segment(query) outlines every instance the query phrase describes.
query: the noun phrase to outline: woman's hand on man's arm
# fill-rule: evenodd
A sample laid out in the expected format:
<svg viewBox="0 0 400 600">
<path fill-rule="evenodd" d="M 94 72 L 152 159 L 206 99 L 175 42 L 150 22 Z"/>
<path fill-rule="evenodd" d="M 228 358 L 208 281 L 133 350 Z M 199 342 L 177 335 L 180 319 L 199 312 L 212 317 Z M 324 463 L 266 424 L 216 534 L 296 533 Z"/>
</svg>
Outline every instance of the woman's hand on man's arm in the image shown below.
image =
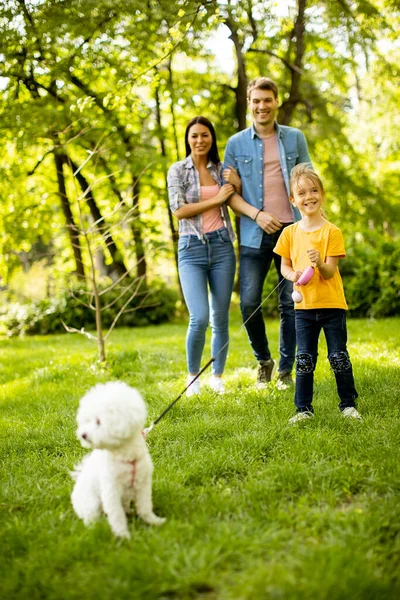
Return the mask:
<svg viewBox="0 0 400 600">
<path fill-rule="evenodd" d="M 222 174 L 225 181 L 232 184 L 237 192 L 240 196 L 242 189 L 242 184 L 241 179 L 236 169 L 230 165 L 229 164 L 228 168 L 224 169 Z"/>
<path fill-rule="evenodd" d="M 232 184 L 224 184 L 219 190 L 216 196 L 204 201 L 184 204 L 184 205 L 180 207 L 172 214 L 179 219 L 188 218 L 193 217 L 206 211 L 219 206 L 228 200 L 228 199 L 235 191 L 235 190 Z"/>
</svg>

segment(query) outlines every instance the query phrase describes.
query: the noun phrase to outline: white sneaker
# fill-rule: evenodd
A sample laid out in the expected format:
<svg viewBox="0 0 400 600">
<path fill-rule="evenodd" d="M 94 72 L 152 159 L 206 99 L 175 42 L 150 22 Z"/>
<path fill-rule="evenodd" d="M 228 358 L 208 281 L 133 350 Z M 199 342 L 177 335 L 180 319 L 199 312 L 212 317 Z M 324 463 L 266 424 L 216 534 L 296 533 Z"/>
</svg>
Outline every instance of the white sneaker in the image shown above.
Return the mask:
<svg viewBox="0 0 400 600">
<path fill-rule="evenodd" d="M 192 383 L 191 383 L 195 378 L 197 376 L 193 376 L 189 375 L 187 379 L 187 385 L 191 384 L 186 391 L 186 396 L 189 397 L 194 396 L 192 395 L 200 394 L 201 389 L 200 388 L 200 379 L 195 379 L 197 380 Z"/>
<path fill-rule="evenodd" d="M 210 380 L 209 383 L 210 389 L 219 394 L 224 394 L 225 392 L 225 385 L 223 380 L 219 377 L 217 377 L 213 375 Z"/>
<path fill-rule="evenodd" d="M 295 383 L 294 382 L 292 376 L 290 372 L 280 372 L 276 381 L 276 386 L 278 390 L 283 391 L 284 391 L 290 388 L 294 388 Z"/>
<path fill-rule="evenodd" d="M 342 412 L 343 417 L 357 419 L 361 420 L 363 418 L 362 417 L 355 407 L 346 407 Z"/>
<path fill-rule="evenodd" d="M 314 414 L 308 411 L 304 411 L 306 412 L 300 412 L 298 413 L 294 416 L 289 419 L 288 423 L 291 424 L 295 424 L 301 421 L 310 419 L 314 418 Z"/>
</svg>

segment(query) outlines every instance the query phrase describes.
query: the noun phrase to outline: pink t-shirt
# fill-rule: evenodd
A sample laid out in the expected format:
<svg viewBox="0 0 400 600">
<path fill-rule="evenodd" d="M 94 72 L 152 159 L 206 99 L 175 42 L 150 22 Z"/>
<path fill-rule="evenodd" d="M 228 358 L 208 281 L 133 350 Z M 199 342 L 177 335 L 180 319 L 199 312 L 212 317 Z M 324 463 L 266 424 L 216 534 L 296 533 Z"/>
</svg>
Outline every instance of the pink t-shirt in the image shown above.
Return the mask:
<svg viewBox="0 0 400 600">
<path fill-rule="evenodd" d="M 264 210 L 272 214 L 283 223 L 293 223 L 293 217 L 289 200 L 283 178 L 279 156 L 278 142 L 276 134 L 270 137 L 263 138 L 264 150 Z"/>
<path fill-rule="evenodd" d="M 225 227 L 221 216 L 221 207 L 216 207 L 202 213 L 203 219 L 203 233 L 207 233 Z M 219 190 L 219 186 L 217 184 L 210 186 L 200 186 L 200 202 L 210 199 L 214 197 L 218 194 Z"/>
</svg>

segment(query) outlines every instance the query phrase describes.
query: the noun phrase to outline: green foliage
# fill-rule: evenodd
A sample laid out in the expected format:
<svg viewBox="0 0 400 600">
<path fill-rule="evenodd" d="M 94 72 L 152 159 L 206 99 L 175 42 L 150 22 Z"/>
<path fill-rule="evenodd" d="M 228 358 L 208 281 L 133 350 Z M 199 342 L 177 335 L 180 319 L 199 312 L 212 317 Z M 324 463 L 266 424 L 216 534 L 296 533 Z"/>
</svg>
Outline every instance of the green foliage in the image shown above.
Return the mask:
<svg viewBox="0 0 400 600">
<path fill-rule="evenodd" d="M 377 236 L 371 236 L 362 243 L 354 243 L 349 247 L 346 260 L 339 265 L 344 284 L 345 292 L 351 315 L 359 317 L 363 316 L 374 317 L 392 316 L 400 314 L 400 249 L 398 243 L 389 239 L 383 240 Z"/>
<path fill-rule="evenodd" d="M 339 268 L 343 281 L 346 299 L 349 307 L 349 314 L 353 317 L 369 317 L 378 318 L 400 315 L 400 248 L 398 242 L 393 240 L 388 236 L 374 235 L 370 232 L 361 238 L 351 240 L 347 245 L 347 254 L 346 259 L 340 261 Z M 277 277 L 276 270 L 272 265 L 264 286 L 262 311 L 264 315 L 275 318 L 279 316 L 278 304 Z"/>
<path fill-rule="evenodd" d="M 294 102 L 290 124 L 303 130 L 307 138 L 313 163 L 323 177 L 327 192 L 327 212 L 349 238 L 356 232 L 365 240 L 370 227 L 381 233 L 382 243 L 389 234 L 395 241 L 399 235 L 400 211 L 398 179 L 399 129 L 393 125 L 400 101 L 398 81 L 400 59 L 397 45 L 399 13 L 394 0 L 361 0 L 350 3 L 313 0 L 305 3 L 303 38 L 295 28 L 301 3 L 290 2 L 278 9 L 278 2 L 199 2 L 195 0 L 150 2 L 111 0 L 56 2 L 49 0 L 27 3 L 11 0 L 0 4 L 0 53 L 2 60 L 0 95 L 0 128 L 2 132 L 0 194 L 0 272 L 6 285 L 18 269 L 37 259 L 35 249 L 39 245 L 56 281 L 58 272 L 74 272 L 76 265 L 66 212 L 70 209 L 75 223 L 80 222 L 77 198 L 82 192 L 65 162 L 66 198 L 59 188 L 53 152 L 64 151 L 82 171 L 106 228 L 112 227 L 119 253 L 112 255 L 104 239 L 101 246 L 108 269 L 118 255 L 130 265 L 156 244 L 167 248 L 164 257 L 173 265 L 172 241 L 177 221 L 169 221 L 165 177 L 167 166 L 182 156 L 184 128 L 189 119 L 202 112 L 215 123 L 221 157 L 228 137 L 237 129 L 239 111 L 238 72 L 250 79 L 264 74 L 273 77 L 279 85 L 281 103 Z M 348 284 L 359 314 L 367 314 L 372 301 L 377 315 L 397 310 L 396 298 L 386 298 L 386 290 L 380 290 L 381 306 L 373 289 L 363 304 L 355 272 Z M 227 67 L 215 42 L 228 32 L 234 67 Z M 115 206 L 119 204 L 133 217 L 120 227 Z M 266 302 L 265 312 L 276 315 L 276 303 Z M 89 210 L 84 200 L 80 207 L 86 220 Z M 148 264 L 150 278 L 160 265 Z M 298 90 L 292 87 L 298 74 Z M 382 285 L 385 280 L 378 260 Z M 84 249 L 82 262 L 89 262 Z M 303 53 L 298 65 L 298 50 Z"/>
<path fill-rule="evenodd" d="M 138 388 L 147 400 L 150 423 L 182 391 L 185 379 L 185 324 L 117 330 L 110 343 L 109 368 L 94 368 L 95 352 L 92 343 L 80 335 L 1 340 L 0 459 L 1 597 L 14 600 L 115 600 L 206 600 L 256 600 L 278 598 L 294 600 L 392 600 L 400 595 L 399 495 L 400 466 L 396 450 L 399 444 L 398 367 L 400 357 L 399 318 L 379 321 L 349 319 L 349 342 L 363 422 L 345 422 L 338 411 L 334 380 L 322 346 L 317 366 L 315 388 L 315 420 L 300 427 L 288 427 L 287 420 L 294 412 L 292 392 L 279 392 L 273 384 L 262 392 L 255 389 L 255 364 L 245 331 L 233 335 L 226 373 L 227 395 L 215 396 L 204 385 L 201 398 L 182 398 L 149 434 L 148 443 L 154 464 L 153 495 L 155 511 L 168 520 L 161 528 L 149 527 L 133 515 L 129 523 L 132 539 L 124 542 L 114 539 L 104 516 L 89 529 L 74 515 L 70 500 L 73 483 L 68 471 L 87 453 L 75 437 L 75 417 L 79 399 L 94 383 L 119 378 Z M 276 357 L 279 325 L 276 320 L 268 322 L 271 350 Z M 240 328 L 240 315 L 232 313 L 232 332 Z"/>
<path fill-rule="evenodd" d="M 89 305 L 87 293 L 84 289 L 77 289 L 72 296 L 70 290 L 60 297 L 36 301 L 28 304 L 10 303 L 3 307 L 0 313 L 0 329 L 4 330 L 8 336 L 23 335 L 47 334 L 65 332 L 62 322 L 71 327 L 78 329 L 95 329 L 95 311 Z M 150 287 L 143 287 L 131 301 L 122 314 L 118 321 L 118 326 L 134 327 L 167 322 L 173 319 L 176 313 L 177 293 L 161 282 L 156 282 Z M 101 296 L 103 309 L 101 313 L 103 327 L 109 327 L 129 296 L 121 296 L 121 288 L 117 286 Z"/>
<path fill-rule="evenodd" d="M 6 307 L 3 307 L 0 316 L 0 328 L 9 336 L 28 334 L 39 334 L 44 335 L 50 333 L 62 332 L 63 327 L 61 321 L 67 309 L 67 302 L 65 298 L 57 299 L 56 298 L 32 302 L 28 304 L 12 303 L 8 303 Z"/>
</svg>

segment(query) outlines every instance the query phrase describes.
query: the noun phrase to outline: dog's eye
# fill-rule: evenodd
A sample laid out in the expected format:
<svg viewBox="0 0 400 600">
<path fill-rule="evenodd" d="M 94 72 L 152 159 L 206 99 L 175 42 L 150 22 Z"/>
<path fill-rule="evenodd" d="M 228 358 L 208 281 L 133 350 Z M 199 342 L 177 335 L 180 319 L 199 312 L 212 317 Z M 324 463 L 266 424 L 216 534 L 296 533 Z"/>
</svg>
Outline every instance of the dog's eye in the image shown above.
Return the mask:
<svg viewBox="0 0 400 600">
<path fill-rule="evenodd" d="M 101 424 L 100 418 L 99 420 L 97 417 L 96 421 L 96 425 L 100 426 Z"/>
</svg>

